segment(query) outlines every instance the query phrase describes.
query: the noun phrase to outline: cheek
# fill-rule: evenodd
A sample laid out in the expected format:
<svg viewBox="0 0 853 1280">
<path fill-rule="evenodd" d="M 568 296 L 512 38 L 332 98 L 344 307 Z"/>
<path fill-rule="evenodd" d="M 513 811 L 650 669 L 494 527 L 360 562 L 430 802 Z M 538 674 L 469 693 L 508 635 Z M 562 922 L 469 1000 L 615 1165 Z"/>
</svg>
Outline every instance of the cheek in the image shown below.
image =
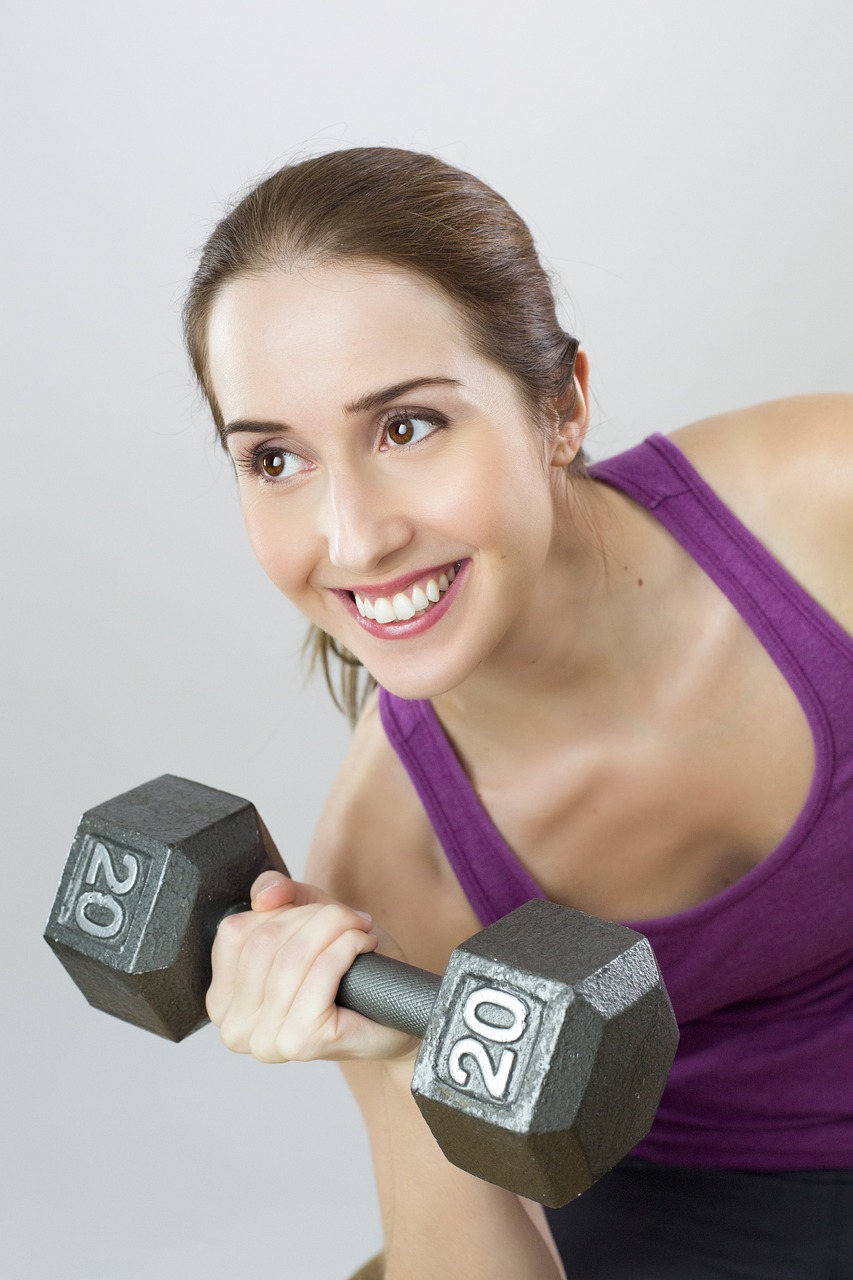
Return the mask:
<svg viewBox="0 0 853 1280">
<path fill-rule="evenodd" d="M 503 440 L 493 434 L 484 442 L 477 441 L 479 448 L 458 448 L 445 458 L 420 496 L 421 507 L 444 526 L 482 549 L 519 538 L 525 543 L 542 535 L 542 527 L 550 528 L 553 511 L 550 483 L 540 458 L 533 448 L 519 448 L 516 439 Z"/>
<path fill-rule="evenodd" d="M 529 458 L 516 452 L 509 453 L 492 461 L 474 479 L 472 504 L 479 513 L 483 538 L 493 545 L 500 545 L 503 553 L 511 560 L 525 558 L 530 551 L 543 549 L 550 539 L 553 520 L 553 507 L 550 486 L 538 458 Z"/>
<path fill-rule="evenodd" d="M 264 572 L 279 590 L 292 599 L 299 594 L 300 583 L 304 584 L 305 576 L 308 571 L 308 557 L 304 536 L 300 539 L 299 530 L 290 527 L 291 522 L 285 522 L 276 516 L 274 504 L 257 503 L 244 504 L 242 514 L 249 542 L 255 556 Z"/>
</svg>

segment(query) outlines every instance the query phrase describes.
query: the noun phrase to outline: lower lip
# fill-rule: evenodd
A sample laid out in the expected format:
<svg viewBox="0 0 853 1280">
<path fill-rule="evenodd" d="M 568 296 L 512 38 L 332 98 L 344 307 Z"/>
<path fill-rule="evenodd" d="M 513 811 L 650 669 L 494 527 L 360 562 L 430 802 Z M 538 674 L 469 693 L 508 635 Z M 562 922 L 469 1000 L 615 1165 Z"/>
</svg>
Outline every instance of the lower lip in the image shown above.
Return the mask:
<svg viewBox="0 0 853 1280">
<path fill-rule="evenodd" d="M 438 601 L 427 610 L 409 620 L 383 624 L 362 616 L 358 611 L 356 604 L 349 593 L 338 593 L 347 609 L 364 631 L 371 635 L 384 640 L 401 640 L 419 636 L 438 622 L 445 615 L 462 588 L 466 579 L 470 561 L 466 559 L 459 564 L 454 580 Z"/>
</svg>

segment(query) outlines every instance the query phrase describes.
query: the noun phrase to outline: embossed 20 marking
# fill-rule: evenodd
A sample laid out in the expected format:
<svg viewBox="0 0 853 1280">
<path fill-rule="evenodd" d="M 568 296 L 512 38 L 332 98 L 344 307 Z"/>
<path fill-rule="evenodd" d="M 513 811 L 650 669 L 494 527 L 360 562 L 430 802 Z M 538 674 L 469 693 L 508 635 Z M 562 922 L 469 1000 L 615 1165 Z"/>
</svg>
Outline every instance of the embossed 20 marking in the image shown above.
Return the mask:
<svg viewBox="0 0 853 1280">
<path fill-rule="evenodd" d="M 91 936 L 101 939 L 111 939 L 120 932 L 125 922 L 125 911 L 121 899 L 131 892 L 139 878 L 139 862 L 131 853 L 115 854 L 101 841 L 93 839 L 90 856 L 83 877 L 83 884 L 95 886 L 102 882 L 108 891 L 98 888 L 92 888 L 80 894 L 75 906 L 74 919 L 80 929 Z"/>
<path fill-rule="evenodd" d="M 484 1043 L 506 1046 L 518 1042 L 524 1034 L 528 1018 L 528 1008 L 518 996 L 489 987 L 475 989 L 467 996 L 462 1013 L 463 1022 L 474 1035 L 461 1038 L 450 1049 L 448 1060 L 449 1073 L 454 1082 L 464 1088 L 476 1089 L 481 1082 L 490 1098 L 500 1100 L 505 1098 L 518 1052 L 507 1047 L 503 1048 L 496 1063 Z M 511 1016 L 508 1025 L 498 1025 L 483 1018 L 484 1006 L 500 1009 Z M 473 1060 L 479 1069 L 480 1080 L 472 1081 L 472 1074 L 463 1061 L 466 1057 Z"/>
</svg>

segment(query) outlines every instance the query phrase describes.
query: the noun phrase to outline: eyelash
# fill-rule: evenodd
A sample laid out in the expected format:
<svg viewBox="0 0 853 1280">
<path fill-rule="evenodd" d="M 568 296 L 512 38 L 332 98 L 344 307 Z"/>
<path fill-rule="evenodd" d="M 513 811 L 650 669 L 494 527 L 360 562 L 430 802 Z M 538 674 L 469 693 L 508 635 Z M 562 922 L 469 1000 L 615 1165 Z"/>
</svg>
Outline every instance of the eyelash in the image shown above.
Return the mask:
<svg viewBox="0 0 853 1280">
<path fill-rule="evenodd" d="M 265 484 L 280 484 L 283 480 L 264 474 L 261 463 L 264 457 L 278 455 L 285 458 L 299 456 L 292 451 L 272 446 L 267 442 L 261 442 L 255 446 L 244 456 L 237 455 L 234 459 L 235 468 L 241 473 L 256 479 Z"/>
<path fill-rule="evenodd" d="M 272 446 L 267 442 L 260 442 L 250 450 L 247 455 L 234 457 L 234 465 L 239 472 L 258 479 L 261 483 L 273 485 L 284 483 L 292 477 L 286 477 L 284 481 L 267 475 L 263 472 L 262 461 L 264 457 L 277 454 L 283 457 L 299 457 L 293 451 Z M 384 442 L 388 432 L 393 426 L 410 421 L 421 421 L 429 423 L 434 429 L 425 439 L 429 438 L 437 431 L 446 428 L 449 424 L 445 416 L 434 411 L 412 410 L 395 412 L 382 422 L 380 428 Z M 416 441 L 409 444 L 397 444 L 388 446 L 395 451 L 414 447 L 425 441 Z"/>
</svg>

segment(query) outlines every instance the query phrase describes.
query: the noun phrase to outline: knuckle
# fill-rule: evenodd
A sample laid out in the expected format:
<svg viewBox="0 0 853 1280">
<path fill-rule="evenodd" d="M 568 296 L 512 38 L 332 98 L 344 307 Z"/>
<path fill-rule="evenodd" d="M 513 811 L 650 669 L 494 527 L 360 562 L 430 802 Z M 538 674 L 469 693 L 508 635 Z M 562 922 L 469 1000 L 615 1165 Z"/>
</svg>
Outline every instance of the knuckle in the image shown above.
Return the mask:
<svg viewBox="0 0 853 1280">
<path fill-rule="evenodd" d="M 221 1015 L 219 1006 L 219 1002 L 215 995 L 212 986 L 205 995 L 205 1009 L 208 1017 L 213 1024 L 218 1026 L 221 1019 Z"/>
<path fill-rule="evenodd" d="M 355 919 L 354 912 L 348 907 L 338 902 L 332 902 L 320 906 L 320 915 L 330 932 L 342 932 L 354 927 Z"/>
<path fill-rule="evenodd" d="M 240 942 L 246 931 L 246 913 L 239 912 L 227 915 L 219 923 L 216 933 L 216 940 L 227 946 Z"/>
<path fill-rule="evenodd" d="M 231 1051 L 237 1053 L 245 1052 L 245 1047 L 244 1038 L 239 1026 L 226 1018 L 222 1022 L 219 1028 L 220 1037 L 225 1047 Z"/>
<path fill-rule="evenodd" d="M 266 960 L 277 951 L 281 944 L 282 937 L 276 921 L 268 921 L 254 928 L 244 940 L 242 950 L 242 957 L 251 962 L 257 959 L 262 961 Z"/>
<path fill-rule="evenodd" d="M 274 1040 L 275 1050 L 279 1061 L 296 1062 L 308 1062 L 314 1060 L 317 1055 L 304 1038 L 295 1034 L 292 1028 L 280 1028 Z"/>
<path fill-rule="evenodd" d="M 272 1040 L 267 1033 L 256 1030 L 249 1038 L 248 1047 L 250 1054 L 261 1063 L 272 1065 L 281 1063 L 286 1060 L 279 1050 L 276 1038 Z"/>
</svg>

